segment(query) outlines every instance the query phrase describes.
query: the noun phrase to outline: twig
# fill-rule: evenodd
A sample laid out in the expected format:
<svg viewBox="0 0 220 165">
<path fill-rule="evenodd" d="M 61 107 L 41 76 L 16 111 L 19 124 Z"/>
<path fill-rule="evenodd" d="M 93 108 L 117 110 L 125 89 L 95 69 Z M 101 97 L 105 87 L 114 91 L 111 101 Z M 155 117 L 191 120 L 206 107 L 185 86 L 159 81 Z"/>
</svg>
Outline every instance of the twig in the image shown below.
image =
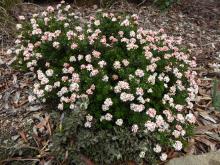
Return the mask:
<svg viewBox="0 0 220 165">
<path fill-rule="evenodd" d="M 24 5 L 30 5 L 38 7 L 41 9 L 42 9 L 42 6 L 38 5 L 34 3 L 27 2 L 23 2 L 23 3 L 16 4 L 15 6 Z"/>
<path fill-rule="evenodd" d="M 138 8 L 140 6 L 146 2 L 146 0 L 143 0 L 142 2 L 137 5 Z"/>
<path fill-rule="evenodd" d="M 21 146 L 23 147 L 19 147 L 19 149 L 26 148 L 32 149 L 37 151 L 40 152 L 40 149 L 36 148 L 37 147 L 27 146 Z M 4 146 L 0 146 L 0 148 L 10 149 L 15 148 L 14 146 L 8 147 Z"/>
<path fill-rule="evenodd" d="M 3 162 L 18 161 L 36 161 L 40 162 L 40 160 L 36 158 L 24 158 L 19 157 L 15 158 L 11 158 L 0 161 L 0 164 L 3 164 Z"/>
</svg>

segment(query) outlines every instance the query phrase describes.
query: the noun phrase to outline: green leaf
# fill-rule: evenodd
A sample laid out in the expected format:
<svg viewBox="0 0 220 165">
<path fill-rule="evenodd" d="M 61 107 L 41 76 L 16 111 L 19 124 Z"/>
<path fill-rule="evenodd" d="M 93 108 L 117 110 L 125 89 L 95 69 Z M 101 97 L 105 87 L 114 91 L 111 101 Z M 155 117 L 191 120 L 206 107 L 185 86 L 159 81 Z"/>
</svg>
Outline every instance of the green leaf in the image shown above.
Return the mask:
<svg viewBox="0 0 220 165">
<path fill-rule="evenodd" d="M 216 79 L 213 81 L 212 95 L 213 101 L 213 106 L 214 106 L 216 110 L 220 111 L 220 81 Z"/>
</svg>

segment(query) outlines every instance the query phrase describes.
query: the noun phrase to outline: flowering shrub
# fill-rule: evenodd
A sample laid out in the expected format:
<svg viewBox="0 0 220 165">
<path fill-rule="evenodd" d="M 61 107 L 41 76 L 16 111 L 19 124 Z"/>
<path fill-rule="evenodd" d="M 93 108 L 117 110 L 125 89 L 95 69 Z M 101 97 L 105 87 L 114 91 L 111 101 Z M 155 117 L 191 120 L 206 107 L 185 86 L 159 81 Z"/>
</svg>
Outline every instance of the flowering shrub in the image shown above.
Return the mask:
<svg viewBox="0 0 220 165">
<path fill-rule="evenodd" d="M 192 126 L 196 119 L 187 109 L 192 109 L 193 105 L 192 102 L 195 98 L 198 89 L 195 79 L 196 73 L 190 69 L 195 66 L 195 61 L 189 59 L 189 55 L 181 49 L 181 38 L 175 38 L 166 35 L 162 29 L 158 31 L 146 30 L 138 26 L 138 15 L 126 16 L 116 15 L 112 13 L 98 13 L 97 16 L 91 17 L 86 21 L 80 21 L 79 17 L 75 14 L 70 12 L 70 5 L 58 4 L 55 10 L 51 5 L 43 12 L 39 14 L 34 14 L 30 21 L 25 21 L 26 17 L 20 16 L 24 23 L 16 25 L 19 32 L 15 51 L 18 56 L 18 62 L 21 69 L 28 69 L 36 73 L 38 81 L 34 86 L 34 92 L 35 96 L 30 96 L 28 100 L 32 101 L 37 98 L 43 101 L 57 106 L 60 111 L 74 111 L 78 102 L 86 99 L 89 101 L 86 112 L 84 127 L 88 129 L 101 130 L 112 130 L 119 127 L 130 130 L 133 135 L 142 132 L 152 136 L 153 150 L 163 162 L 167 159 L 166 150 L 170 148 L 180 151 L 187 140 L 187 137 L 191 134 Z M 143 159 L 145 156 L 145 149 L 138 155 Z"/>
</svg>

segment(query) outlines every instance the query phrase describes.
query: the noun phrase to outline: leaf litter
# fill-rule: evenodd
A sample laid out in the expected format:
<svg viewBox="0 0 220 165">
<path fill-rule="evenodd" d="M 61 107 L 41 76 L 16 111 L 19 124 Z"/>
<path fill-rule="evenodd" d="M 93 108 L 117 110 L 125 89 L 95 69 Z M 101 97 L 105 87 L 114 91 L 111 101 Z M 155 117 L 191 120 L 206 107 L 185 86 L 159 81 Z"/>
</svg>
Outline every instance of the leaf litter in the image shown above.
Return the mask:
<svg viewBox="0 0 220 165">
<path fill-rule="evenodd" d="M 169 35 L 182 36 L 184 44 L 191 49 L 191 55 L 195 56 L 197 60 L 198 66 L 196 70 L 198 74 L 199 93 L 194 106 L 193 112 L 197 118 L 197 127 L 195 131 L 195 136 L 190 139 L 188 147 L 184 148 L 184 153 L 177 153 L 170 151 L 169 158 L 185 154 L 199 154 L 219 150 L 220 148 L 220 112 L 213 106 L 213 81 L 220 78 L 220 11 L 220 3 L 216 0 L 196 0 L 192 2 L 189 0 L 185 0 L 182 4 L 175 6 L 168 11 L 161 12 L 157 9 L 151 6 L 147 6 L 143 4 L 139 6 L 122 1 L 113 4 L 108 10 L 114 12 L 124 12 L 128 13 L 133 12 L 139 14 L 141 26 L 150 29 L 160 29 L 162 26 Z M 28 147 L 32 148 L 30 141 L 34 141 L 37 150 L 39 154 L 31 161 L 39 161 L 45 164 L 51 164 L 52 157 L 49 155 L 48 148 L 51 139 L 50 138 L 53 130 L 53 126 L 49 114 L 45 111 L 46 107 L 38 102 L 28 103 L 28 96 L 32 94 L 31 89 L 34 82 L 34 77 L 33 73 L 23 73 L 15 70 L 10 66 L 16 58 L 5 54 L 6 50 L 10 45 L 12 38 L 4 38 L 0 54 L 0 144 L 8 143 L 1 135 L 8 135 L 11 139 Z M 24 4 L 17 11 L 15 8 L 14 16 L 27 15 L 33 11 L 38 11 L 38 6 L 32 6 Z M 85 6 L 74 6 L 76 11 L 80 12 L 82 16 L 88 16 L 97 10 L 97 5 L 91 7 Z M 31 132 L 27 132 L 25 128 L 27 125 L 31 127 Z M 220 92 L 219 88 L 215 89 Z M 45 6 L 40 7 L 44 8 Z"/>
</svg>

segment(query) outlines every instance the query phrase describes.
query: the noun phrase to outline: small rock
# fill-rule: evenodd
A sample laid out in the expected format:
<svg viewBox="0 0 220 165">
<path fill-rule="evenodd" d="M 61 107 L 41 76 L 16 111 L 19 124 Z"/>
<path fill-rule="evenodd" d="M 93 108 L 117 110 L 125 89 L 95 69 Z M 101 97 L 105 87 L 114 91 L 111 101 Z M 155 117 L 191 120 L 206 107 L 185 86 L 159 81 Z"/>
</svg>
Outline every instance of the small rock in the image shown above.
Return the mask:
<svg viewBox="0 0 220 165">
<path fill-rule="evenodd" d="M 169 161 L 166 165 L 220 165 L 220 151 L 216 151 L 218 152 L 211 152 L 206 154 L 198 155 L 190 155 L 183 157 L 173 159 Z"/>
<path fill-rule="evenodd" d="M 21 136 L 19 135 L 14 135 L 16 136 L 12 136 L 11 138 L 14 142 L 15 141 Z"/>
<path fill-rule="evenodd" d="M 40 110 L 42 107 L 43 106 L 31 106 L 25 109 L 28 111 L 32 111 L 31 112 Z"/>
</svg>

